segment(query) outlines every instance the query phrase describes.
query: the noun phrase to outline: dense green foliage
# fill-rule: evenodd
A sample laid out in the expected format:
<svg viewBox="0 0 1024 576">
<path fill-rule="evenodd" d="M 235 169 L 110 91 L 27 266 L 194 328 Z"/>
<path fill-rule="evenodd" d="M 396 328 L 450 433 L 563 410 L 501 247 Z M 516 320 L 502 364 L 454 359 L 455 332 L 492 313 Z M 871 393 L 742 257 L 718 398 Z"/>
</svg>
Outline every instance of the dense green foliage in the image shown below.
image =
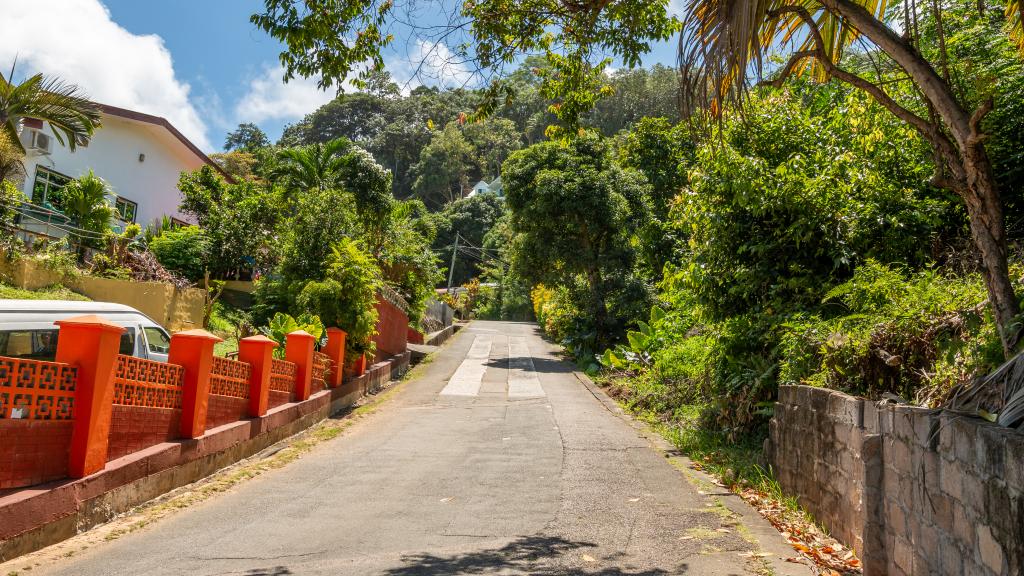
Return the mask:
<svg viewBox="0 0 1024 576">
<path fill-rule="evenodd" d="M 298 288 L 294 309 L 317 315 L 329 325 L 342 327 L 347 332 L 346 345 L 347 356 L 351 358 L 373 350 L 371 339 L 374 334 L 377 317 L 375 306 L 377 299 L 377 292 L 382 283 L 380 270 L 373 258 L 358 241 L 342 238 L 332 246 L 331 253 L 325 264 L 326 268 L 323 279 L 294 283 L 292 289 Z"/>
<path fill-rule="evenodd" d="M 158 260 L 165 268 L 190 280 L 196 282 L 203 278 L 210 248 L 210 241 L 205 231 L 197 226 L 186 226 L 175 229 L 164 230 L 149 242 L 149 247 Z"/>
<path fill-rule="evenodd" d="M 512 155 L 502 169 L 513 230 L 517 231 L 512 267 L 527 281 L 565 287 L 580 313 L 574 319 L 578 326 L 575 349 L 594 351 L 607 345 L 644 307 L 646 291 L 642 280 L 632 273 L 635 255 L 628 238 L 648 217 L 645 202 L 648 185 L 642 174 L 635 170 L 622 168 L 615 162 L 608 140 L 589 134 L 566 143 L 540 143 Z"/>
<path fill-rule="evenodd" d="M 925 184 L 931 172 L 927 151 L 908 129 L 862 95 L 832 87 L 801 85 L 790 90 L 753 95 L 743 114 L 730 114 L 680 162 L 686 177 L 648 170 L 655 181 L 663 173 L 681 190 L 665 219 L 676 244 L 657 296 L 658 305 L 634 324 L 621 345 L 599 356 L 602 365 L 629 376 L 626 391 L 637 410 L 689 419 L 697 409 L 704 426 L 734 439 L 762 429 L 779 383 L 810 383 L 873 396 L 890 393 L 926 403 L 940 403 L 953 387 L 999 361 L 1000 343 L 984 305 L 985 290 L 979 276 L 950 266 L 963 260 L 949 258 L 953 247 L 962 244 L 964 215 L 956 199 Z M 563 297 L 556 293 L 541 299 L 539 315 L 555 333 L 565 330 Z M 946 271 L 935 268 L 949 261 Z"/>
</svg>

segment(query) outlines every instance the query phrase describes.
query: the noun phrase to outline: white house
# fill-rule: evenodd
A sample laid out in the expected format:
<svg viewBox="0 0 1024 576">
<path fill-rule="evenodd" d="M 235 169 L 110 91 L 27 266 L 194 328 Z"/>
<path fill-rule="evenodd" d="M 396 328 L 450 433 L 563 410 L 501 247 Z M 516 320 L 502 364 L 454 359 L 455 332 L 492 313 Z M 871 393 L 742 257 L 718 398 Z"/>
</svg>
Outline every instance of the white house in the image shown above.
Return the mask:
<svg viewBox="0 0 1024 576">
<path fill-rule="evenodd" d="M 472 197 L 480 193 L 491 192 L 502 198 L 504 197 L 501 177 L 499 176 L 489 184 L 482 180 L 478 182 L 467 196 L 468 197 Z"/>
<path fill-rule="evenodd" d="M 90 169 L 109 184 L 115 196 L 112 200 L 123 222 L 136 222 L 144 227 L 166 215 L 181 223 L 190 222 L 178 209 L 182 197 L 177 185 L 181 172 L 194 170 L 208 164 L 220 170 L 213 161 L 164 118 L 101 104 L 102 125 L 86 145 L 79 145 L 74 152 L 59 143 L 41 121 L 26 120 L 21 135 L 27 154 L 23 162 L 26 176 L 23 190 L 28 200 L 36 205 L 48 206 L 47 198 L 71 179 L 83 175 Z M 25 221 L 26 228 L 37 228 Z"/>
</svg>

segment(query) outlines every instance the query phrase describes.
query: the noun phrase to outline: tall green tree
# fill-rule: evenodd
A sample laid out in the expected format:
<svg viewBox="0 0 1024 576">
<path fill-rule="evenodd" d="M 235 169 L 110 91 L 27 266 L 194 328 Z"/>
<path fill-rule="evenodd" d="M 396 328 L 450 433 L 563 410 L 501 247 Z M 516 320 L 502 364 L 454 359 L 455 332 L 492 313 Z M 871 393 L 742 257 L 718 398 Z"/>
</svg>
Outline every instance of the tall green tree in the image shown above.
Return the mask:
<svg viewBox="0 0 1024 576">
<path fill-rule="evenodd" d="M 606 347 L 636 314 L 644 301 L 642 288 L 631 274 L 635 257 L 628 238 L 647 218 L 643 200 L 648 185 L 642 174 L 635 170 L 622 168 L 616 164 L 607 141 L 595 135 L 586 135 L 567 143 L 549 142 L 537 144 L 513 154 L 502 168 L 507 200 L 512 216 L 512 227 L 517 233 L 514 261 L 519 274 L 530 281 L 575 288 L 595 339 L 587 347 L 592 351 Z"/>
<path fill-rule="evenodd" d="M 270 146 L 270 140 L 263 130 L 253 123 L 241 123 L 235 130 L 227 134 L 224 146 L 224 151 L 238 151 L 251 153 L 259 149 Z"/>
<path fill-rule="evenodd" d="M 345 162 L 344 157 L 352 148 L 351 142 L 343 137 L 327 142 L 292 148 L 286 148 L 279 151 L 279 163 L 271 174 L 273 179 L 294 190 L 326 190 L 337 186 L 341 177 L 341 173 Z"/>
<path fill-rule="evenodd" d="M 429 144 L 422 149 L 419 161 L 413 169 L 417 176 L 413 186 L 413 192 L 429 206 L 437 208 L 464 197 L 473 185 L 469 182 L 474 158 L 474 150 L 455 122 L 450 122 L 442 130 L 436 131 Z"/>
</svg>

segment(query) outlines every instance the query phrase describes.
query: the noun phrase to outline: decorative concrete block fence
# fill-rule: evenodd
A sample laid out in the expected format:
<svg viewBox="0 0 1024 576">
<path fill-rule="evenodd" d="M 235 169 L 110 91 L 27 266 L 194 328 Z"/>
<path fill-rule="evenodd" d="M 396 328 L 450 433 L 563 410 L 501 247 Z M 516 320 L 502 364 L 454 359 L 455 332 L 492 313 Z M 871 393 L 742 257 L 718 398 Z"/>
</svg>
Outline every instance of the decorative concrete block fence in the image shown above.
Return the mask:
<svg viewBox="0 0 1024 576">
<path fill-rule="evenodd" d="M 800 503 L 840 541 L 855 548 L 863 563 L 865 575 L 949 574 L 1024 575 L 1024 433 L 992 424 L 978 418 L 913 406 L 876 403 L 826 389 L 803 386 L 781 386 L 766 451 L 783 491 L 798 497 Z"/>
<path fill-rule="evenodd" d="M 55 362 L 0 357 L 0 470 L 0 489 L 24 487 L 62 478 L 81 478 L 104 469 L 108 462 L 161 443 L 181 438 L 201 438 L 207 430 L 240 420 L 265 415 L 270 408 L 307 400 L 312 394 L 341 385 L 341 368 L 344 364 L 344 331 L 332 329 L 324 352 L 314 351 L 315 337 L 301 330 L 287 335 L 284 361 L 271 356 L 278 344 L 260 335 L 241 340 L 238 361 L 213 355 L 213 346 L 220 338 L 200 329 L 173 334 L 167 364 L 118 354 L 122 327 L 93 315 L 60 320 Z"/>
</svg>

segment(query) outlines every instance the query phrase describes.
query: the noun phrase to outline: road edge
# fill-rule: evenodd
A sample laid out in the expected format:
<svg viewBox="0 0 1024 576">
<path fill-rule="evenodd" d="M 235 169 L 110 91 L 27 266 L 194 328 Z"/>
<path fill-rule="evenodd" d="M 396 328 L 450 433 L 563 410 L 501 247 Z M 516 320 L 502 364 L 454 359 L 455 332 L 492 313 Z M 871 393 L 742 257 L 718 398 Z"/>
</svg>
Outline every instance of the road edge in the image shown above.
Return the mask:
<svg viewBox="0 0 1024 576">
<path fill-rule="evenodd" d="M 816 574 L 813 569 L 786 541 L 780 532 L 737 494 L 722 487 L 715 478 L 703 471 L 693 467 L 690 459 L 679 451 L 665 438 L 647 424 L 634 418 L 587 375 L 579 371 L 573 371 L 574 375 L 607 410 L 625 422 L 647 440 L 650 447 L 662 455 L 676 469 L 687 482 L 719 501 L 727 509 L 738 516 L 761 551 L 772 554 L 764 559 L 774 575 L 781 576 L 804 576 Z M 788 561 L 795 557 L 799 562 Z"/>
</svg>

